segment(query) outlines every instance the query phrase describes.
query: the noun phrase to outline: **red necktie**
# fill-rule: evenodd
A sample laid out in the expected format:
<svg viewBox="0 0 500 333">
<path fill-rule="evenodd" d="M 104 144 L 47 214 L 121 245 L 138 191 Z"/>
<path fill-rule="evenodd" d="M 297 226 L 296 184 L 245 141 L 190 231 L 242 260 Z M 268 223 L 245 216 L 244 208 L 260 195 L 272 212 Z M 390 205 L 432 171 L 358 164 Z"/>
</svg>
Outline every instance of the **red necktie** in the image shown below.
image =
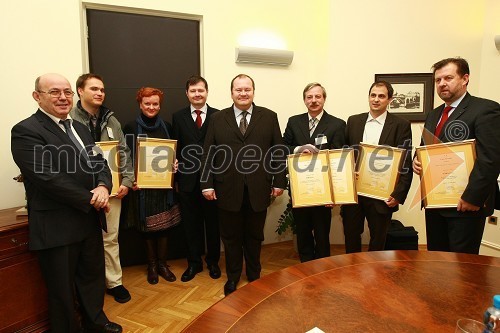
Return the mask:
<svg viewBox="0 0 500 333">
<path fill-rule="evenodd" d="M 202 126 L 201 112 L 201 110 L 195 110 L 196 115 L 196 119 L 195 121 L 198 129 L 200 129 Z"/>
<path fill-rule="evenodd" d="M 434 143 L 437 143 L 441 141 L 438 139 L 444 126 L 444 125 L 448 119 L 450 110 L 454 107 L 448 106 L 446 106 L 443 110 L 441 118 L 435 130 L 434 137 Z"/>
</svg>

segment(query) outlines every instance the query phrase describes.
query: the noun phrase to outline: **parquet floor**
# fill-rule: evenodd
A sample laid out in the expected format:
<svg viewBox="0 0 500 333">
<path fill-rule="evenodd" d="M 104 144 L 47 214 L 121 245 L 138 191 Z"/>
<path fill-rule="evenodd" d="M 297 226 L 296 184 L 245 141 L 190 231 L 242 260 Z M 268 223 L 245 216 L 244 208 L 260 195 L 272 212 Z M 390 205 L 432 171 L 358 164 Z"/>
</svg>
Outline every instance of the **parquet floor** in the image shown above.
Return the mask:
<svg viewBox="0 0 500 333">
<path fill-rule="evenodd" d="M 129 302 L 122 304 L 115 302 L 112 296 L 106 295 L 105 300 L 105 312 L 110 320 L 118 323 L 123 326 L 125 332 L 166 332 L 171 333 L 180 332 L 187 324 L 212 305 L 224 297 L 223 288 L 226 281 L 224 256 L 222 252 L 220 264 L 222 275 L 218 280 L 211 279 L 206 268 L 192 280 L 188 282 L 181 282 L 180 278 L 185 269 L 187 264 L 185 259 L 174 260 L 167 262 L 178 279 L 174 282 L 168 282 L 160 278 L 159 284 L 153 285 L 148 284 L 146 280 L 146 266 L 139 266 L 125 267 L 123 271 L 123 284 L 130 291 L 132 298 Z M 263 267 L 261 275 L 265 275 L 300 262 L 294 249 L 292 241 L 264 245 L 262 249 L 261 260 Z M 332 246 L 332 255 L 344 253 L 343 245 L 341 246 Z M 246 284 L 244 271 L 238 289 Z"/>
</svg>

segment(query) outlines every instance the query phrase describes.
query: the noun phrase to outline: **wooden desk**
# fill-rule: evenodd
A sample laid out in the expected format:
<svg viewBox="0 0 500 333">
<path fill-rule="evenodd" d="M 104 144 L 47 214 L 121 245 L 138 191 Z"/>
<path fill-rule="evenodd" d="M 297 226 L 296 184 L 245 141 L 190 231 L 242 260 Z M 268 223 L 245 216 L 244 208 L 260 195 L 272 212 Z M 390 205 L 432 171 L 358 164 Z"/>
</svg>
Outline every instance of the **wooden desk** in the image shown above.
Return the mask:
<svg viewBox="0 0 500 333">
<path fill-rule="evenodd" d="M 454 332 L 457 319 L 464 317 L 482 320 L 482 314 L 491 303 L 493 294 L 498 294 L 500 285 L 500 258 L 474 255 L 437 252 L 400 251 L 368 252 L 335 256 L 293 266 L 266 276 L 247 285 L 215 304 L 192 322 L 183 332 L 287 332 L 306 332 L 315 327 L 327 332 Z"/>
<path fill-rule="evenodd" d="M 9 209 L 0 210 L 0 333 L 21 332 L 45 332 L 48 328 L 48 315 L 47 292 L 35 254 L 28 250 L 28 216 L 16 217 L 15 212 L 18 208 Z"/>
</svg>

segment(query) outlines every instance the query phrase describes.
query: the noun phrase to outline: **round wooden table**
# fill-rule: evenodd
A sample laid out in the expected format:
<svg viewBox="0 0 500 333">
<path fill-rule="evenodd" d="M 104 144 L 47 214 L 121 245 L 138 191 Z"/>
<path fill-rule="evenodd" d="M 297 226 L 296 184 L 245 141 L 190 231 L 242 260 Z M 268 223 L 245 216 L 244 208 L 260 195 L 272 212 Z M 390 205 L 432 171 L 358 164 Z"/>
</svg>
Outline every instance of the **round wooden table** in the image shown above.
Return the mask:
<svg viewBox="0 0 500 333">
<path fill-rule="evenodd" d="M 241 288 L 212 306 L 187 326 L 182 332 L 274 332 L 306 332 L 316 327 L 327 332 L 454 332 L 457 319 L 466 317 L 481 320 L 483 313 L 491 304 L 493 295 L 500 293 L 500 258 L 484 256 L 441 252 L 411 251 L 382 251 L 333 256 L 293 266 L 263 277 Z"/>
</svg>

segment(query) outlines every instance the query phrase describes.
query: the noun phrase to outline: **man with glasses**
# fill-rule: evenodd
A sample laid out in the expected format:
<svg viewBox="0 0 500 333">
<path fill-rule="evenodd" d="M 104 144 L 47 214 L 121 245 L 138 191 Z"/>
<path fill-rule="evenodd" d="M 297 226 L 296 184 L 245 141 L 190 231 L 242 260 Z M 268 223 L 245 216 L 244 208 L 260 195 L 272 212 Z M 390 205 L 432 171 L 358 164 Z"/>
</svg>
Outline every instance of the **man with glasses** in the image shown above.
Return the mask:
<svg viewBox="0 0 500 333">
<path fill-rule="evenodd" d="M 118 237 L 122 199 L 132 187 L 135 180 L 134 171 L 129 149 L 122 131 L 120 122 L 115 117 L 112 111 L 103 105 L 105 97 L 105 90 L 103 80 L 99 75 L 88 73 L 80 76 L 76 82 L 77 93 L 80 99 L 70 113 L 71 117 L 85 125 L 89 130 L 95 141 L 118 141 L 119 165 L 111 165 L 110 168 L 119 168 L 121 179 L 121 183 L 115 196 L 109 199 L 111 209 L 106 215 L 108 230 L 103 234 L 106 274 L 107 293 L 113 296 L 118 303 L 127 303 L 131 298 L 130 294 L 122 283 L 122 269 L 120 263 Z"/>
<path fill-rule="evenodd" d="M 51 332 L 55 333 L 80 332 L 81 329 L 75 314 L 76 297 L 80 306 L 82 323 L 84 331 L 101 332 L 122 332 L 121 326 L 108 320 L 103 311 L 104 295 L 104 259 L 101 229 L 106 229 L 106 222 L 103 212 L 109 209 L 109 191 L 112 187 L 110 170 L 101 155 L 94 155 L 92 149 L 94 142 L 88 131 L 82 124 L 72 121 L 69 113 L 73 105 L 73 92 L 67 79 L 58 74 L 45 74 L 35 80 L 35 91 L 31 94 L 39 106 L 35 114 L 17 124 L 12 128 L 11 147 L 13 158 L 23 174 L 28 206 L 30 249 L 36 251 L 48 292 L 49 314 Z"/>
</svg>

